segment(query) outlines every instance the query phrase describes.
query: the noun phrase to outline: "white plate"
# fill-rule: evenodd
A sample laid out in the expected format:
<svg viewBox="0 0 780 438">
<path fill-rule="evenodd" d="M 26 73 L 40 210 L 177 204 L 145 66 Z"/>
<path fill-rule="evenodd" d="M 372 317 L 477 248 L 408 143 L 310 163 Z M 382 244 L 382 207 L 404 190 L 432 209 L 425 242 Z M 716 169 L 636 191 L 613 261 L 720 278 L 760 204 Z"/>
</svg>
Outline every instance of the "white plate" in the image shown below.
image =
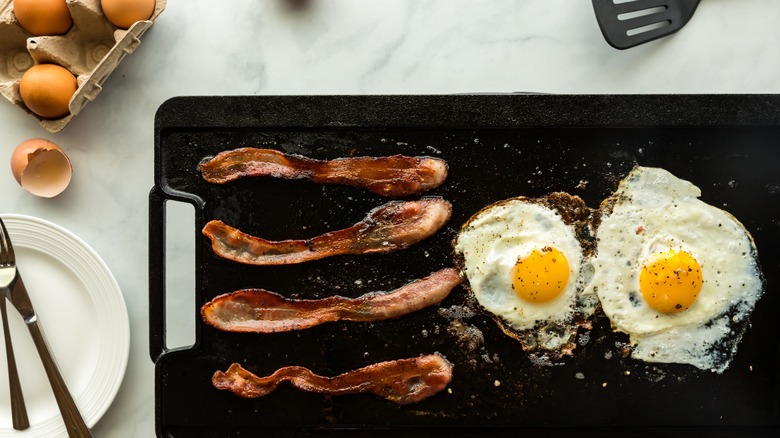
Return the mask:
<svg viewBox="0 0 780 438">
<path fill-rule="evenodd" d="M 19 268 L 53 353 L 68 387 L 88 426 L 94 426 L 111 404 L 121 384 L 127 365 L 129 350 L 129 319 L 121 291 L 113 275 L 99 256 L 83 240 L 61 227 L 42 219 L 21 215 L 2 215 L 13 243 Z M 23 432 L 15 431 L 12 426 L 7 368 L 4 346 L 0 348 L 0 437 L 53 437 L 66 436 L 66 431 L 42 365 L 31 338 L 20 316 L 9 302 L 8 311 L 13 344 L 31 427 Z"/>
</svg>

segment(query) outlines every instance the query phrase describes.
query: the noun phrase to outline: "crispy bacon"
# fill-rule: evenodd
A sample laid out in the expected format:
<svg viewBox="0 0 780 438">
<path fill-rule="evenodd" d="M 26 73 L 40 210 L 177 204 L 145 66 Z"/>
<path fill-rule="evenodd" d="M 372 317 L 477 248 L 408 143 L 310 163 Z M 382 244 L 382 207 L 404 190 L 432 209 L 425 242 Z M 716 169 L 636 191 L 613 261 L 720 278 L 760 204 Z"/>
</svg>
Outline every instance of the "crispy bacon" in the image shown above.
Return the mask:
<svg viewBox="0 0 780 438">
<path fill-rule="evenodd" d="M 201 232 L 211 239 L 214 252 L 221 257 L 243 263 L 257 265 L 279 265 L 300 263 L 336 255 L 378 253 L 388 252 L 405 248 L 434 234 L 448 221 L 451 215 L 451 204 L 442 198 L 432 197 L 408 202 L 392 201 L 371 211 L 367 217 L 351 227 L 304 240 L 271 241 L 249 235 L 216 220 L 208 222 Z"/>
<path fill-rule="evenodd" d="M 260 377 L 246 370 L 237 363 L 233 363 L 226 372 L 216 371 L 212 378 L 212 382 L 215 388 L 230 391 L 239 396 L 246 398 L 254 398 L 267 395 L 275 390 L 280 382 L 287 381 L 297 388 L 306 391 L 330 395 L 337 395 L 363 393 L 372 393 L 400 405 L 404 405 L 419 402 L 443 390 L 452 379 L 452 364 L 438 353 L 412 358 L 377 363 L 333 377 L 326 377 L 315 374 L 305 367 L 291 366 L 279 369 L 270 376 Z"/>
<path fill-rule="evenodd" d="M 202 176 L 208 182 L 222 184 L 247 176 L 267 176 L 288 179 L 308 179 L 316 183 L 339 184 L 365 188 L 377 194 L 388 197 L 404 197 L 425 192 L 441 185 L 447 177 L 447 165 L 443 160 L 429 157 L 411 157 L 400 155 L 381 157 L 356 157 L 331 160 L 316 160 L 299 155 L 285 154 L 277 150 L 246 147 L 222 152 L 200 165 Z"/>
<path fill-rule="evenodd" d="M 245 289 L 221 295 L 202 306 L 201 313 L 205 322 L 221 330 L 232 332 L 274 333 L 304 329 L 324 323 L 342 320 L 362 322 L 367 322 L 390 319 L 411 313 L 442 301 L 460 281 L 457 270 L 450 268 L 441 270 L 389 293 L 380 293 L 374 292 L 355 298 L 346 298 L 338 295 L 316 300 L 305 300 L 289 299 L 275 293 L 260 289 Z"/>
</svg>

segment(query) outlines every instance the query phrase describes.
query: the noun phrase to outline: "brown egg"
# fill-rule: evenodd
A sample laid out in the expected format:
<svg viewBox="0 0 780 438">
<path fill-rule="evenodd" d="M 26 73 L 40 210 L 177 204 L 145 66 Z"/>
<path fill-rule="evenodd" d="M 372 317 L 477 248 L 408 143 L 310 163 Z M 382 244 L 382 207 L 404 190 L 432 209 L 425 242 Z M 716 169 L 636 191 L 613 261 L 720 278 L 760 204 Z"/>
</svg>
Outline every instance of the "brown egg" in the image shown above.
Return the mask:
<svg viewBox="0 0 780 438">
<path fill-rule="evenodd" d="M 22 100 L 30 111 L 44 118 L 60 118 L 70 113 L 68 105 L 71 98 L 77 90 L 77 81 L 75 76 L 63 67 L 53 64 L 40 64 L 32 67 L 26 71 L 20 82 L 20 92 Z"/>
<path fill-rule="evenodd" d="M 66 4 L 66 0 L 13 0 L 13 6 L 14 14 L 22 27 L 30 33 L 37 36 L 46 35 L 58 35 L 66 33 L 71 27 L 73 23 L 70 12 Z"/>
<path fill-rule="evenodd" d="M 17 182 L 26 190 L 34 195 L 49 198 L 56 196 L 66 189 L 71 179 L 72 169 L 70 161 L 62 148 L 46 139 L 34 138 L 23 142 L 16 147 L 11 158 L 11 170 Z"/>
<path fill-rule="evenodd" d="M 101 0 L 101 5 L 103 12 L 111 23 L 117 27 L 123 29 L 127 29 L 132 26 L 135 22 L 142 20 L 149 20 L 153 14 L 155 7 L 155 0 Z"/>
</svg>

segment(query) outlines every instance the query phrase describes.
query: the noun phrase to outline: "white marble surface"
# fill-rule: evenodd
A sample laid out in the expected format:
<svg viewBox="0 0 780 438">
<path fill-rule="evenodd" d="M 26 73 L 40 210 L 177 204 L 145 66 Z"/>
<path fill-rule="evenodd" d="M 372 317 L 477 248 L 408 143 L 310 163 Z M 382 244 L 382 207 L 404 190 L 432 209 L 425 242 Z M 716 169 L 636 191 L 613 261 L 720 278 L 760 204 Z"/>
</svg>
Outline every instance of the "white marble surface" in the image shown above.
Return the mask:
<svg viewBox="0 0 780 438">
<path fill-rule="evenodd" d="M 95 437 L 154 437 L 154 368 L 148 354 L 147 197 L 153 182 L 153 120 L 156 109 L 164 100 L 177 95 L 400 94 L 531 91 L 557 93 L 779 93 L 780 81 L 780 2 L 768 0 L 704 0 L 686 28 L 671 37 L 626 51 L 611 49 L 601 35 L 588 0 L 313 0 L 309 8 L 290 12 L 281 0 L 171 1 L 134 54 L 126 58 L 104 85 L 104 91 L 60 134 L 48 134 L 30 117 L 12 105 L 0 102 L 0 212 L 29 214 L 50 220 L 78 234 L 103 257 L 121 286 L 130 316 L 132 339 L 127 375 L 112 407 L 94 429 Z M 19 189 L 6 164 L 15 145 L 31 137 L 49 137 L 68 151 L 76 171 L 67 192 L 54 199 L 39 199 Z M 173 256 L 188 261 L 186 249 L 173 250 Z"/>
</svg>

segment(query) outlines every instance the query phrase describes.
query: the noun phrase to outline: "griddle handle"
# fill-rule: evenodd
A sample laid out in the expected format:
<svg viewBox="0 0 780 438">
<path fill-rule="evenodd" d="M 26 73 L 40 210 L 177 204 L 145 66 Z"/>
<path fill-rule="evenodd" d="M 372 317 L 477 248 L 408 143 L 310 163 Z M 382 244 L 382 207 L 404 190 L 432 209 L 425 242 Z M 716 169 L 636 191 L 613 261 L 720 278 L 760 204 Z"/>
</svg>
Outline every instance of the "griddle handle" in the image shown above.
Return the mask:
<svg viewBox="0 0 780 438">
<path fill-rule="evenodd" d="M 166 342 L 166 294 L 165 244 L 166 214 L 166 199 L 161 189 L 155 186 L 150 192 L 149 201 L 149 315 L 150 357 L 155 364 L 160 356 L 167 351 Z"/>
<path fill-rule="evenodd" d="M 162 354 L 166 353 L 170 350 L 166 344 L 167 329 L 166 314 L 166 206 L 168 201 L 174 201 L 191 204 L 194 208 L 196 224 L 203 224 L 203 202 L 199 197 L 186 193 L 168 193 L 156 186 L 150 191 L 149 200 L 149 308 L 150 358 L 156 362 Z M 199 273 L 195 271 L 195 291 L 193 291 L 193 299 L 199 299 L 200 282 Z M 199 334 L 199 325 L 195 325 L 195 343 L 198 344 Z M 195 244 L 195 257 L 199 261 L 200 253 L 200 247 Z M 196 235 L 192 238 L 197 239 L 200 235 L 196 229 Z"/>
<path fill-rule="evenodd" d="M 204 219 L 203 209 L 205 204 L 202 199 L 194 195 L 182 192 L 168 193 L 156 186 L 150 191 L 149 200 L 149 315 L 150 357 L 156 363 L 161 355 L 170 351 L 166 344 L 167 325 L 166 319 L 166 201 L 176 201 L 190 204 L 194 206 L 196 229 L 194 238 L 197 242 Z M 193 299 L 200 300 L 201 281 L 200 274 L 196 269 L 195 274 L 195 289 L 193 293 Z M 200 334 L 200 324 L 195 324 L 195 345 L 199 344 Z M 195 244 L 195 260 L 200 260 L 201 254 L 200 245 Z"/>
</svg>

